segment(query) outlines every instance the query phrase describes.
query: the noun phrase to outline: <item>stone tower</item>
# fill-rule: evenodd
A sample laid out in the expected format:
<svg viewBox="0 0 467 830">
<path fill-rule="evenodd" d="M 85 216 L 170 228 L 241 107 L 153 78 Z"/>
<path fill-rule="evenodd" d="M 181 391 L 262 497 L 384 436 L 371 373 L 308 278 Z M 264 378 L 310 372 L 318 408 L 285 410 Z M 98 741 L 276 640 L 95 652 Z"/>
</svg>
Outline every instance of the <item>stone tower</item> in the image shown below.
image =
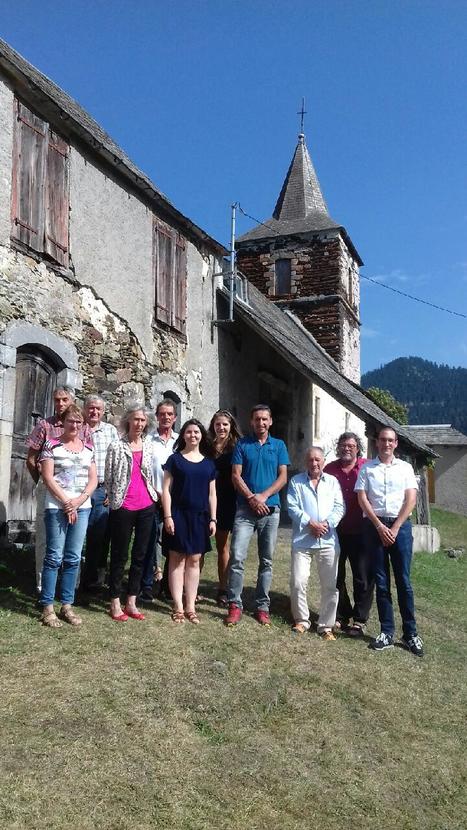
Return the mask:
<svg viewBox="0 0 467 830">
<path fill-rule="evenodd" d="M 305 135 L 301 133 L 271 219 L 265 220 L 237 240 L 237 267 L 241 273 L 272 301 L 284 309 L 289 309 L 337 363 L 342 373 L 349 379 L 358 383 L 360 378 L 359 266 L 363 264 L 344 227 L 331 219 L 305 141 Z"/>
</svg>

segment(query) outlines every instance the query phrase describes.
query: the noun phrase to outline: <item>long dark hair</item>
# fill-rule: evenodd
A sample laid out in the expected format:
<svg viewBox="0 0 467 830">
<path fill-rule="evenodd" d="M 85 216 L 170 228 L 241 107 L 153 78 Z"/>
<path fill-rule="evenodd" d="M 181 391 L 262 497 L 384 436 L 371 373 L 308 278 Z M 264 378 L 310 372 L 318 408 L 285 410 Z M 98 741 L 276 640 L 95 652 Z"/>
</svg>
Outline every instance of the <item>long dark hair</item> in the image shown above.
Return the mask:
<svg viewBox="0 0 467 830">
<path fill-rule="evenodd" d="M 216 442 L 217 437 L 214 428 L 214 423 L 218 417 L 224 417 L 230 422 L 230 431 L 224 446 L 223 447 L 223 452 L 228 452 L 232 451 L 242 434 L 235 418 L 229 410 L 221 409 L 216 411 L 211 419 L 208 429 L 208 435 L 213 444 L 216 455 L 219 454 Z"/>
<path fill-rule="evenodd" d="M 214 454 L 212 443 L 203 424 L 198 419 L 192 418 L 186 421 L 182 426 L 178 437 L 173 448 L 173 452 L 181 452 L 186 448 L 186 444 L 184 436 L 185 431 L 190 425 L 194 425 L 200 429 L 201 435 L 201 440 L 199 446 L 200 453 L 207 457 L 212 458 Z"/>
</svg>

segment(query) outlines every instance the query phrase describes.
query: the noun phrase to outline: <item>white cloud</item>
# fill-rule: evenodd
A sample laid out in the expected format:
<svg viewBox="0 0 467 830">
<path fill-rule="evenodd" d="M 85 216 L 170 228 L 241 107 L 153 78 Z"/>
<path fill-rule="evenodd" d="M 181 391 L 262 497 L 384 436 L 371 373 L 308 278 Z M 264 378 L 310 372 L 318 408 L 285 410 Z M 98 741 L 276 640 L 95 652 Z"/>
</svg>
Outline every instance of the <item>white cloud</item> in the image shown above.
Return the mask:
<svg viewBox="0 0 467 830">
<path fill-rule="evenodd" d="M 403 284 L 407 287 L 408 282 L 411 286 L 415 285 L 419 285 L 428 281 L 431 275 L 423 273 L 413 275 L 408 273 L 403 268 L 395 268 L 388 272 L 375 274 L 367 274 L 374 281 L 386 284 Z M 362 272 L 363 284 L 372 285 L 364 279 L 366 275 Z"/>
<path fill-rule="evenodd" d="M 360 330 L 360 334 L 362 338 L 368 338 L 368 339 L 381 336 L 379 331 L 378 331 L 363 325 Z"/>
</svg>

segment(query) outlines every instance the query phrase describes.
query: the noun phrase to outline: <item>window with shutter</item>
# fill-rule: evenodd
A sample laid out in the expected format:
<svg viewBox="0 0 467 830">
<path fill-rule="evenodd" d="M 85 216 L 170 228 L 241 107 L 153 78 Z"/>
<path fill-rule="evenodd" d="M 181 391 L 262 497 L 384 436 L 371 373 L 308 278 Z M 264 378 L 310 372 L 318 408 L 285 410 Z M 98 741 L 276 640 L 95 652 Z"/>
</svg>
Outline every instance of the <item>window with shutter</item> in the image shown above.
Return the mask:
<svg viewBox="0 0 467 830">
<path fill-rule="evenodd" d="M 53 131 L 49 131 L 47 162 L 46 193 L 45 206 L 45 234 L 44 249 L 51 257 L 64 266 L 68 266 L 68 223 L 69 209 L 68 186 L 68 144 Z"/>
<path fill-rule="evenodd" d="M 68 187 L 68 144 L 54 133 L 46 122 L 36 115 L 17 99 L 15 107 L 12 184 L 12 238 L 37 252 L 43 253 L 63 266 L 68 266 L 68 222 L 69 210 Z"/>
<path fill-rule="evenodd" d="M 175 249 L 174 286 L 175 290 L 174 305 L 174 327 L 180 332 L 185 333 L 186 327 L 186 250 L 184 242 L 179 237 Z"/>
<path fill-rule="evenodd" d="M 172 229 L 157 220 L 154 220 L 153 262 L 155 285 L 155 314 L 157 321 L 165 324 L 184 334 L 185 330 L 186 304 L 186 251 L 185 240 Z"/>
</svg>

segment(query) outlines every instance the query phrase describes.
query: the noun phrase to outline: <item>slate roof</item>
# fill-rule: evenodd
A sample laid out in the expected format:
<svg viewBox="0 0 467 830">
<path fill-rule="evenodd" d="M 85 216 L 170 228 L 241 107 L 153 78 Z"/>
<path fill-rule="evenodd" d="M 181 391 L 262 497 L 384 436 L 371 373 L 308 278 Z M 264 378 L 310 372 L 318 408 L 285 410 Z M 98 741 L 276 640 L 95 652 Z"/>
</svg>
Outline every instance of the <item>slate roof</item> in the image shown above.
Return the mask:
<svg viewBox="0 0 467 830">
<path fill-rule="evenodd" d="M 299 134 L 298 143 L 273 213 L 273 218 L 278 221 L 284 221 L 300 219 L 313 214 L 322 215 L 330 219 L 327 206 L 322 193 L 318 179 L 305 142 L 305 135 Z"/>
<path fill-rule="evenodd" d="M 453 427 L 449 424 L 439 424 L 437 425 L 411 425 L 406 428 L 415 438 L 430 446 L 467 446 L 467 436 Z"/>
<path fill-rule="evenodd" d="M 248 304 L 236 296 L 234 303 L 235 315 L 255 331 L 292 365 L 302 374 L 318 385 L 346 408 L 367 423 L 375 427 L 386 425 L 395 429 L 399 437 L 399 446 L 411 455 L 416 455 L 420 460 L 427 457 L 436 457 L 436 452 L 432 451 L 423 441 L 396 422 L 381 409 L 377 405 L 361 387 L 345 378 L 340 372 L 337 364 L 325 351 L 290 311 L 283 311 L 264 297 L 262 293 L 248 282 Z M 228 299 L 228 290 L 220 289 L 223 296 Z"/>
<path fill-rule="evenodd" d="M 131 183 L 132 188 L 140 193 L 143 198 L 175 223 L 190 237 L 207 245 L 218 254 L 225 255 L 229 252 L 223 246 L 207 234 L 187 217 L 181 213 L 144 173 L 131 160 L 103 129 L 78 103 L 47 77 L 27 61 L 0 38 L 0 66 L 11 80 L 15 92 L 27 103 L 51 121 L 58 132 L 67 137 L 74 136 L 83 142 L 121 177 Z"/>
<path fill-rule="evenodd" d="M 278 198 L 272 217 L 237 238 L 237 247 L 243 249 L 248 243 L 263 241 L 279 236 L 290 236 L 296 234 L 308 234 L 316 232 L 337 231 L 342 233 L 347 244 L 360 265 L 363 263 L 344 227 L 333 220 L 330 216 L 306 143 L 304 134 L 299 134 L 297 145 Z"/>
</svg>

